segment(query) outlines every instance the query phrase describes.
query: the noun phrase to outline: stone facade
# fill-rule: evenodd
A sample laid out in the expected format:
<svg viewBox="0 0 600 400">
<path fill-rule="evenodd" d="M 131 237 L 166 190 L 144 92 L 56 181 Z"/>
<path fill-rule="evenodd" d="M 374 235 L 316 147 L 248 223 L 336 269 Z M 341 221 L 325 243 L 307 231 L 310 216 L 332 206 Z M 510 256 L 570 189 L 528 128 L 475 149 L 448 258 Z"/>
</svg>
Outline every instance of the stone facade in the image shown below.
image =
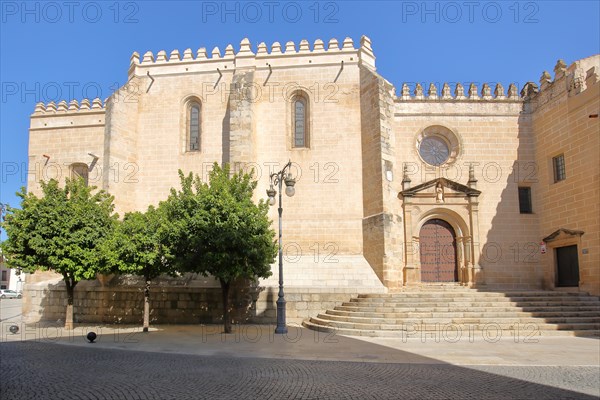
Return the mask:
<svg viewBox="0 0 600 400">
<path fill-rule="evenodd" d="M 544 276 L 543 287 L 552 288 L 556 279 L 556 247 L 577 245 L 579 265 L 579 286 L 582 291 L 600 294 L 600 120 L 598 116 L 600 108 L 599 57 L 595 56 L 579 60 L 568 67 L 560 60 L 554 69 L 555 77 L 552 82 L 547 71 L 541 76 L 539 92 L 534 89 L 528 104 L 532 116 L 533 130 L 537 133 L 534 137 L 535 158 L 537 162 L 539 180 L 534 199 L 539 211 L 539 231 L 548 244 L 549 252 L 540 260 Z M 564 153 L 566 179 L 555 183 L 552 166 L 552 157 Z"/>
<path fill-rule="evenodd" d="M 553 288 L 557 285 L 555 248 L 576 243 L 579 256 L 580 286 L 570 288 L 600 294 L 599 130 L 598 114 L 600 55 L 566 65 L 559 60 L 554 80 L 545 72 L 539 89 L 529 82 L 520 94 L 514 85 L 440 87 L 402 86 L 399 92 L 377 72 L 370 40 L 364 36 L 357 47 L 351 40 L 294 44 L 257 45 L 256 54 L 246 38 L 236 52 L 230 44 L 223 53 L 215 47 L 210 58 L 205 50 L 137 55 L 131 57 L 128 83 L 106 100 L 38 104 L 31 117 L 28 190 L 39 191 L 38 180 L 70 175 L 74 164 L 87 164 L 89 181 L 113 194 L 118 213 L 141 210 L 166 198 L 171 187 L 178 187 L 177 169 L 205 176 L 213 162 L 231 163 L 237 171 L 254 169 L 259 183 L 256 198 L 264 197 L 269 175 L 291 160 L 297 180 L 295 197 L 284 199 L 284 255 L 289 317 L 300 319 L 359 292 L 383 292 L 421 283 L 422 226 L 433 219 L 445 220 L 452 227 L 456 280 L 464 285 L 506 289 Z M 277 264 L 273 265 L 274 276 L 259 283 L 263 289 L 253 298 L 255 315 L 273 319 L 277 282 Z M 32 296 L 25 297 L 33 319 L 46 317 L 40 301 L 49 273 L 29 276 Z M 294 147 L 295 95 L 306 99 L 305 146 Z M 200 104 L 200 150 L 189 151 L 189 103 Z M 426 159 L 424 143 L 432 140 L 440 142 L 444 159 L 439 164 Z M 564 153 L 567 178 L 554 184 L 552 157 Z M 530 188 L 532 213 L 520 213 L 518 188 Z M 184 303 L 189 288 L 175 286 L 164 289 Z M 539 243 L 549 237 L 545 255 Z M 269 215 L 276 222 L 276 208 Z"/>
</svg>

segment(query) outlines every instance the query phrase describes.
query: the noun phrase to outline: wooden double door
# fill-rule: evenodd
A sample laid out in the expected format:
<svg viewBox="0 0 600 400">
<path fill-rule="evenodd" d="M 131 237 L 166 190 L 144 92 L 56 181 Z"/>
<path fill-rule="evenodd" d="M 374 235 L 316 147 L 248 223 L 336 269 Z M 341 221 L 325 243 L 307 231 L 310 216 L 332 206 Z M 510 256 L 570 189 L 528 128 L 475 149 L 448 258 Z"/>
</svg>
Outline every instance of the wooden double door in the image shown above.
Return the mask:
<svg viewBox="0 0 600 400">
<path fill-rule="evenodd" d="M 457 255 L 456 248 L 456 238 L 455 231 L 449 223 L 441 219 L 431 219 L 422 226 L 419 236 L 421 275 L 421 282 L 454 282 L 458 281 Z"/>
</svg>

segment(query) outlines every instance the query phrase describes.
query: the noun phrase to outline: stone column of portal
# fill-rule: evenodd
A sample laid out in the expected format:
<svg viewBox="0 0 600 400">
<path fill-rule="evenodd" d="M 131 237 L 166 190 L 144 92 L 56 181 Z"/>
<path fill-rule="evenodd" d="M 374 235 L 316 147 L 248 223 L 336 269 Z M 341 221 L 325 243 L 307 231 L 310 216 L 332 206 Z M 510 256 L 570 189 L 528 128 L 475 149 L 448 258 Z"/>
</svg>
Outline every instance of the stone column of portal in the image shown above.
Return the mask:
<svg viewBox="0 0 600 400">
<path fill-rule="evenodd" d="M 468 195 L 468 200 L 469 204 L 468 208 L 469 212 L 469 229 L 471 234 L 470 243 L 468 269 L 468 287 L 486 284 L 484 283 L 483 271 L 479 262 L 481 246 L 479 231 L 478 202 L 478 196 L 480 192 L 476 191 L 478 180 L 475 178 L 474 167 L 471 163 L 469 166 L 469 176 L 468 187 L 474 190 L 473 194 Z"/>
<path fill-rule="evenodd" d="M 414 250 L 415 248 L 413 236 L 413 232 L 412 213 L 413 209 L 412 202 L 412 196 L 406 193 L 402 195 L 403 202 L 404 241 L 404 257 L 403 280 L 403 284 L 406 285 L 414 284 L 420 281 L 420 273 L 416 270 Z M 411 180 L 408 174 L 407 166 L 404 164 L 402 186 L 403 191 L 407 191 L 411 186 Z"/>
<path fill-rule="evenodd" d="M 469 286 L 476 286 L 485 284 L 483 273 L 483 270 L 479 262 L 481 246 L 479 231 L 478 202 L 478 198 L 472 195 L 469 199 L 470 229 L 472 234 L 471 249 L 472 257 L 471 255 L 472 264 L 469 282 Z"/>
<path fill-rule="evenodd" d="M 458 271 L 459 283 L 464 284 L 466 283 L 466 270 L 464 260 L 464 253 L 463 248 L 464 244 L 463 241 L 463 237 L 456 237 L 456 260 Z"/>
<path fill-rule="evenodd" d="M 465 266 L 465 282 L 467 286 L 472 286 L 473 280 L 473 266 L 472 262 L 473 246 L 473 242 L 471 237 L 463 237 L 464 244 Z"/>
</svg>

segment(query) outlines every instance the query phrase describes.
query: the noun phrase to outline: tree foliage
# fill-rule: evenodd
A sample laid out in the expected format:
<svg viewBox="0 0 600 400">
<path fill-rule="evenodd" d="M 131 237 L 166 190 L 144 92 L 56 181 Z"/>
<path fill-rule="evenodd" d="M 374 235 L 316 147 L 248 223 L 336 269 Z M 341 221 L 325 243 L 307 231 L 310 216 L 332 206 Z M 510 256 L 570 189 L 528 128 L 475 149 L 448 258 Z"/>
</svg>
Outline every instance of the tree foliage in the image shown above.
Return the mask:
<svg viewBox="0 0 600 400">
<path fill-rule="evenodd" d="M 173 269 L 171 253 L 165 237 L 168 233 L 167 223 L 161 210 L 150 206 L 146 212 L 136 212 L 126 213 L 122 222 L 118 223 L 113 234 L 105 240 L 102 246 L 103 264 L 107 270 L 127 274 L 143 275 L 145 284 L 144 293 L 144 331 L 148 331 L 149 323 L 149 314 L 150 282 L 162 274 L 172 274 L 176 271 Z"/>
<path fill-rule="evenodd" d="M 230 174 L 229 165 L 222 167 L 215 163 L 209 175 L 209 183 L 203 183 L 198 176 L 191 175 L 185 176 L 180 170 L 181 190 L 172 189 L 168 200 L 162 204 L 172 225 L 173 251 L 178 264 L 183 270 L 213 276 L 219 280 L 223 294 L 223 311 L 225 332 L 231 332 L 228 301 L 229 289 L 232 282 L 239 278 L 255 279 L 259 277 L 265 278 L 271 275 L 270 266 L 277 252 L 275 233 L 270 226 L 271 222 L 268 217 L 268 204 L 261 199 L 257 205 L 251 198 L 257 183 L 252 178 L 251 174 L 243 173 Z"/>
<path fill-rule="evenodd" d="M 8 238 L 3 244 L 3 252 L 8 255 L 8 265 L 13 268 L 20 268 L 24 271 L 33 273 L 38 270 L 51 270 L 62 275 L 66 285 L 68 296 L 66 327 L 72 327 L 73 289 L 81 279 L 95 279 L 101 257 L 99 247 L 102 242 L 111 232 L 117 217 L 113 212 L 113 197 L 101 190 L 93 194 L 94 187 L 88 187 L 82 179 L 67 179 L 63 188 L 53 179 L 47 182 L 41 182 L 42 198 L 26 192 L 24 187 L 17 194 L 21 199 L 21 209 L 9 208 L 3 226 L 6 230 Z"/>
<path fill-rule="evenodd" d="M 147 280 L 151 280 L 164 273 L 173 273 L 170 250 L 164 239 L 166 222 L 158 209 L 151 206 L 143 213 L 138 211 L 125 214 L 123 221 L 117 224 L 113 234 L 103 243 L 103 255 L 105 259 L 103 263 L 109 270 L 122 273 L 140 275 Z"/>
</svg>

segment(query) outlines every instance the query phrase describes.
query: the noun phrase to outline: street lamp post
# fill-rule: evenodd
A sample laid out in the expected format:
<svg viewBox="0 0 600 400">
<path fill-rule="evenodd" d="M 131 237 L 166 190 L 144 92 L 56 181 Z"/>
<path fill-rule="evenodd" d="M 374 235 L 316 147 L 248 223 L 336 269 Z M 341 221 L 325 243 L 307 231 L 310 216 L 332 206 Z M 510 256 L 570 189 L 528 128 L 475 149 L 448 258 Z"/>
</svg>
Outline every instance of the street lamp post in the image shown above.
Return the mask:
<svg viewBox="0 0 600 400">
<path fill-rule="evenodd" d="M 275 195 L 279 194 L 278 214 L 279 216 L 279 236 L 278 240 L 279 246 L 279 288 L 277 304 L 277 326 L 274 333 L 281 334 L 286 334 L 288 331 L 286 325 L 286 302 L 284 297 L 283 278 L 282 243 L 282 182 L 285 182 L 286 187 L 285 191 L 287 196 L 292 197 L 295 193 L 295 181 L 290 172 L 291 160 L 280 171 L 270 174 L 270 187 L 267 191 L 270 206 L 275 204 Z M 274 189 L 274 185 L 278 187 L 278 192 Z"/>
</svg>

